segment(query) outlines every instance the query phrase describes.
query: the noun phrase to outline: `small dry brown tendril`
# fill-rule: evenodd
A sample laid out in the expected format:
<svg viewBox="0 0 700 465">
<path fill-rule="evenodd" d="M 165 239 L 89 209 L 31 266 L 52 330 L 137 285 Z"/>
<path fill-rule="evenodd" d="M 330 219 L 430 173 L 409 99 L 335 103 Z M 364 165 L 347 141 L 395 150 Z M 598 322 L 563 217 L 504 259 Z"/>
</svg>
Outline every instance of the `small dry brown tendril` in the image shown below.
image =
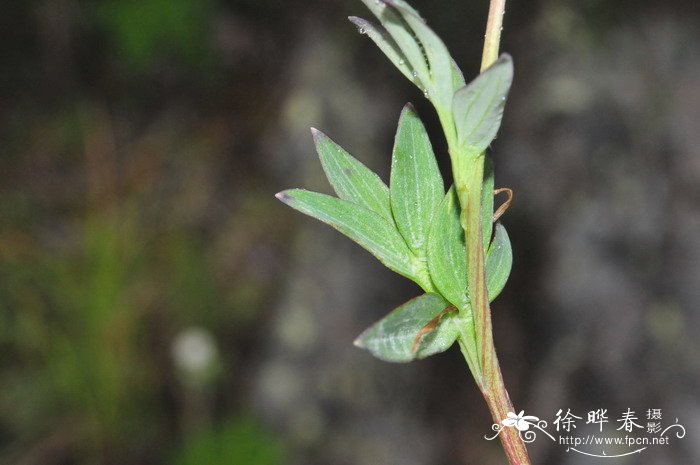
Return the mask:
<svg viewBox="0 0 700 465">
<path fill-rule="evenodd" d="M 506 201 L 501 205 L 498 208 L 494 213 L 493 218 L 493 223 L 497 222 L 500 218 L 507 210 L 510 206 L 512 202 L 513 198 L 513 193 L 512 189 L 508 188 L 500 188 L 494 190 L 494 196 L 505 192 L 508 197 Z"/>
<path fill-rule="evenodd" d="M 456 307 L 451 305 L 442 310 L 438 315 L 429 322 L 419 331 L 414 340 L 411 350 L 411 352 L 415 354 L 421 341 L 423 337 L 436 329 L 442 318 L 446 315 L 457 311 Z"/>
</svg>

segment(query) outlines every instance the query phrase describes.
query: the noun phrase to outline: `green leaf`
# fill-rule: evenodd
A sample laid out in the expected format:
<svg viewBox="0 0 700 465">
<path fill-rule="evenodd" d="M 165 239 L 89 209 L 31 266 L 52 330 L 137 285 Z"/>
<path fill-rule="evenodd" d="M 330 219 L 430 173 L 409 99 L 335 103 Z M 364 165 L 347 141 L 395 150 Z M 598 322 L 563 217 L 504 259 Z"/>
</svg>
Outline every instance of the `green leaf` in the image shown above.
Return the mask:
<svg viewBox="0 0 700 465">
<path fill-rule="evenodd" d="M 465 85 L 463 76 L 442 40 L 428 27 L 425 21 L 416 10 L 403 0 L 363 0 L 370 10 L 379 18 L 386 30 L 381 29 L 362 19 L 354 17 L 349 18 L 360 31 L 369 35 L 372 39 L 402 73 L 419 87 L 441 112 L 451 112 L 452 102 L 455 91 Z"/>
<path fill-rule="evenodd" d="M 494 202 L 494 170 L 492 158 L 487 154 L 485 154 L 482 190 L 482 219 L 484 250 L 488 250 L 491 239 L 493 228 Z"/>
<path fill-rule="evenodd" d="M 382 360 L 392 362 L 407 362 L 417 359 L 422 359 L 434 354 L 447 350 L 455 341 L 459 332 L 458 325 L 462 324 L 462 320 L 456 313 L 444 315 L 434 331 L 426 334 L 422 337 L 415 353 L 412 350 L 416 337 L 423 328 L 444 310 L 451 305 L 440 296 L 435 294 L 425 294 L 407 302 L 390 313 L 365 331 L 355 340 L 354 345 L 369 351 L 376 357 Z"/>
<path fill-rule="evenodd" d="M 377 175 L 343 149 L 322 132 L 312 128 L 312 132 L 318 154 L 327 177 L 330 183 L 340 198 L 355 203 L 380 215 L 390 222 L 393 222 L 388 188 Z"/>
<path fill-rule="evenodd" d="M 496 224 L 494 239 L 487 253 L 486 264 L 487 288 L 490 302 L 494 300 L 501 292 L 504 288 L 511 271 L 513 259 L 511 244 L 507 233 L 504 227 L 499 223 Z"/>
<path fill-rule="evenodd" d="M 420 18 L 419 12 L 404 0 L 378 0 L 397 9 L 403 10 L 402 13 L 405 14 L 410 14 L 416 17 Z"/>
<path fill-rule="evenodd" d="M 384 29 L 364 19 L 350 15 L 348 19 L 363 33 L 367 35 L 389 59 L 394 65 L 406 78 L 417 86 L 422 89 L 426 87 L 419 78 L 417 74 L 414 77 L 413 70 L 405 56 L 396 42 Z"/>
<path fill-rule="evenodd" d="M 420 255 L 427 242 L 432 216 L 444 195 L 444 186 L 427 133 L 413 107 L 409 103 L 402 112 L 393 148 L 390 187 L 390 194 L 393 216 L 399 230 L 411 248 Z"/>
<path fill-rule="evenodd" d="M 424 286 L 426 279 L 421 279 L 415 258 L 399 233 L 394 226 L 377 213 L 348 201 L 322 194 L 299 189 L 291 189 L 277 194 L 277 198 L 293 208 L 319 220 L 333 227 L 354 241 L 374 255 L 385 265 L 392 270 Z"/>
<path fill-rule="evenodd" d="M 459 201 L 453 186 L 448 192 L 436 211 L 430 231 L 427 252 L 427 259 L 429 272 L 434 285 L 443 296 L 454 305 L 461 309 L 468 308 L 466 250 L 464 232 L 460 224 L 459 211 Z"/>
<path fill-rule="evenodd" d="M 437 211 L 433 219 L 427 251 L 427 257 L 428 267 L 432 282 L 440 293 L 450 302 L 458 308 L 463 309 L 468 308 L 469 299 L 464 231 L 460 224 L 459 202 L 454 187 L 451 187 Z M 512 252 L 510 242 L 504 226 L 497 224 L 495 237 L 486 251 L 486 272 L 487 286 L 490 302 L 494 300 L 503 289 L 510 273 L 512 262 Z M 483 221 L 492 224 L 492 214 L 483 216 Z M 484 224 L 484 230 L 488 225 Z"/>
<path fill-rule="evenodd" d="M 458 145 L 475 155 L 482 153 L 495 138 L 501 123 L 506 98 L 512 82 L 513 74 L 513 66 L 511 57 L 504 53 L 494 64 L 482 73 L 473 81 L 456 92 L 453 102 L 453 113 L 458 136 Z"/>
<path fill-rule="evenodd" d="M 455 91 L 464 85 L 464 81 L 460 82 L 458 76 L 462 73 L 454 73 L 453 66 L 453 61 L 444 43 L 427 25 L 419 13 L 404 1 L 400 0 L 382 0 L 398 11 L 411 29 L 422 47 L 428 60 L 430 75 L 432 84 L 429 97 L 437 107 L 449 111 Z"/>
<path fill-rule="evenodd" d="M 394 9 L 387 6 L 384 1 L 370 0 L 361 0 L 367 7 L 380 21 L 383 26 L 395 42 L 406 58 L 416 76 L 424 83 L 430 82 L 430 76 L 424 54 L 412 33 L 401 17 Z"/>
</svg>

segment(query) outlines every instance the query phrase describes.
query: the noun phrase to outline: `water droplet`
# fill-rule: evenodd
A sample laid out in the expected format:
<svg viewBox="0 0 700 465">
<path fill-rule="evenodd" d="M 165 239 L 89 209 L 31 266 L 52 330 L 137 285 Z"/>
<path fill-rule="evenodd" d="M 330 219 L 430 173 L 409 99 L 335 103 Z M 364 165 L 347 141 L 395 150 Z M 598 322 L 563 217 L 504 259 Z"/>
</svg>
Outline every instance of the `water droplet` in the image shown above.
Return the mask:
<svg viewBox="0 0 700 465">
<path fill-rule="evenodd" d="M 418 77 L 418 75 L 417 71 L 414 70 L 412 73 L 413 77 L 416 78 Z"/>
<path fill-rule="evenodd" d="M 405 65 L 405 61 L 402 59 L 399 60 L 399 65 L 403 65 L 401 66 Z"/>
<path fill-rule="evenodd" d="M 366 32 L 365 28 L 361 27 L 357 29 L 360 34 L 365 34 Z"/>
<path fill-rule="evenodd" d="M 424 89 L 423 95 L 424 93 L 425 98 L 429 98 L 429 93 L 427 89 Z"/>
</svg>

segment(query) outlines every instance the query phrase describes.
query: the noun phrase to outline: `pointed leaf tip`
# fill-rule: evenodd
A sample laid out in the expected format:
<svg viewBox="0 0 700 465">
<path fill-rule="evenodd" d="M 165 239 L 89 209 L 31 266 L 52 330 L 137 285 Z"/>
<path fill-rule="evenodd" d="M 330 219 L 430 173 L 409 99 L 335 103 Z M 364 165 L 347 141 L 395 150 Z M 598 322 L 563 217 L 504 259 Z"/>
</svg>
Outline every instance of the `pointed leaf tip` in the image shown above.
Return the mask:
<svg viewBox="0 0 700 465">
<path fill-rule="evenodd" d="M 370 28 L 375 27 L 370 22 L 362 18 L 355 16 L 349 16 L 348 19 L 351 23 L 353 23 L 361 34 L 363 34 Z"/>
<path fill-rule="evenodd" d="M 329 137 L 321 131 L 311 126 L 310 130 L 313 139 L 316 144 L 318 144 L 320 140 L 324 140 L 322 139 L 327 138 Z"/>
<path fill-rule="evenodd" d="M 363 344 L 362 335 L 360 335 L 353 341 L 353 345 L 356 347 L 363 349 L 366 349 L 366 346 Z"/>
<path fill-rule="evenodd" d="M 496 61 L 505 62 L 511 62 L 512 64 L 512 57 L 509 53 L 505 52 L 500 54 L 498 60 Z"/>
<path fill-rule="evenodd" d="M 286 204 L 290 204 L 291 203 L 293 199 L 288 195 L 289 190 L 285 190 L 285 191 L 278 192 L 275 196 L 276 198 Z"/>
<path fill-rule="evenodd" d="M 415 107 L 412 102 L 407 102 L 404 106 L 401 113 L 401 116 L 405 115 L 404 114 L 409 112 L 414 114 L 417 115 L 417 112 Z"/>
</svg>

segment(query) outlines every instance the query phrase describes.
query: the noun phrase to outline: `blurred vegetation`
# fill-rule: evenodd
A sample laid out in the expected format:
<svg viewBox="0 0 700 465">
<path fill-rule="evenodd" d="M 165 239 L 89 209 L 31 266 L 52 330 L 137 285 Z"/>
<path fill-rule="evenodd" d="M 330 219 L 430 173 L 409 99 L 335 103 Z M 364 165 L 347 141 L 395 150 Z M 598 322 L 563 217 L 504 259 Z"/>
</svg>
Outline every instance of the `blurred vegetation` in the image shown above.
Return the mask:
<svg viewBox="0 0 700 465">
<path fill-rule="evenodd" d="M 229 186 L 240 166 L 228 160 L 231 127 L 244 115 L 223 119 L 216 112 L 228 111 L 225 105 L 202 117 L 199 106 L 230 90 L 227 82 L 203 91 L 197 87 L 211 85 L 211 74 L 231 72 L 216 46 L 216 25 L 227 13 L 222 4 L 189 0 L 109 1 L 90 3 L 62 1 L 17 2 L 9 6 L 3 25 L 3 62 L 0 66 L 2 157 L 0 208 L 0 372 L 0 463 L 39 464 L 58 463 L 241 463 L 269 465 L 281 462 L 281 440 L 248 414 L 243 373 L 255 328 L 265 322 L 260 310 L 271 302 L 275 265 L 246 269 L 251 253 L 274 256 L 277 236 L 266 234 L 270 204 L 260 203 L 258 194 L 240 185 Z"/>
<path fill-rule="evenodd" d="M 206 434 L 193 439 L 190 443 L 185 445 L 183 452 L 173 460 L 174 465 L 223 464 L 239 463 L 241 464 L 272 465 L 280 463 L 282 456 L 282 451 L 276 443 L 270 441 L 267 435 L 255 423 L 248 419 L 243 418 L 235 422 L 223 426 L 221 430 Z"/>
<path fill-rule="evenodd" d="M 12 463 L 60 463 L 70 458 L 78 463 L 125 463 L 161 457 L 182 438 L 197 433 L 194 455 L 223 441 L 234 443 L 220 451 L 222 463 L 237 463 L 236 456 L 261 457 L 257 464 L 278 463 L 277 441 L 262 430 L 242 425 L 219 431 L 216 423 L 236 416 L 241 405 L 219 405 L 221 390 L 237 390 L 237 355 L 246 350 L 244 333 L 253 327 L 271 286 L 266 277 L 246 276 L 216 256 L 223 249 L 233 263 L 252 241 L 230 231 L 240 223 L 205 226 L 201 215 L 211 194 L 201 191 L 202 169 L 193 159 L 182 159 L 183 168 L 169 167 L 153 153 L 176 155 L 178 149 L 161 144 L 174 135 L 152 135 L 154 147 L 143 147 L 130 154 L 119 154 L 110 146 L 113 136 L 104 112 L 82 115 L 84 158 L 47 183 L 75 182 L 75 186 L 55 186 L 60 192 L 14 192 L 4 199 L 8 206 L 0 238 L 0 314 L 2 318 L 3 376 L 0 385 L 3 456 Z M 217 341 L 234 341 L 201 360 L 187 363 L 178 371 L 178 354 L 173 348 L 182 332 L 191 327 L 201 327 Z M 228 370 L 206 374 L 213 363 L 224 363 Z M 168 169 L 183 169 L 182 177 L 168 175 Z M 186 450 L 181 463 L 195 463 Z M 186 151 L 206 148 L 198 145 L 179 149 Z M 22 211 L 22 201 L 36 203 Z M 222 356 L 223 362 L 210 358 Z"/>
<path fill-rule="evenodd" d="M 98 5 L 96 13 L 110 39 L 111 45 L 117 50 L 120 61 L 137 73 L 146 70 L 154 62 L 160 62 L 164 59 L 175 59 L 182 64 L 200 66 L 212 58 L 209 29 L 213 20 L 213 2 L 209 0 L 151 0 L 147 1 L 129 0 L 112 0 Z"/>
<path fill-rule="evenodd" d="M 351 349 L 352 338 L 385 310 L 414 294 L 369 265 L 369 259 L 325 230 L 313 228 L 278 205 L 272 194 L 291 185 L 317 186 L 321 177 L 306 128 L 317 124 L 372 167 L 384 167 L 400 107 L 412 98 L 423 116 L 432 114 L 425 104 L 343 17 L 365 12 L 358 1 L 202 0 L 34 0 L 3 3 L 0 27 L 0 463 L 27 465 L 149 464 L 284 464 L 470 463 L 497 464 L 501 457 L 480 440 L 487 421 L 457 355 L 410 367 L 376 365 Z M 496 171 L 519 195 L 508 219 L 516 256 L 514 273 L 494 323 L 514 397 L 532 384 L 531 403 L 550 406 L 564 383 L 601 373 L 633 392 L 637 377 L 610 374 L 611 353 L 645 357 L 662 388 L 683 359 L 674 346 L 693 325 L 694 289 L 695 206 L 683 202 L 697 185 L 691 157 L 697 118 L 688 117 L 697 99 L 697 19 L 690 0 L 623 2 L 543 0 L 509 5 L 504 47 L 516 57 L 516 87 L 505 124 L 511 138 L 496 155 Z M 486 1 L 414 0 L 471 76 L 478 68 Z M 649 303 L 622 299 L 607 319 L 587 305 L 605 285 L 594 280 L 616 254 L 590 252 L 592 237 L 626 245 L 631 266 L 613 270 L 618 294 L 637 296 L 654 289 L 670 297 Z M 608 333 L 614 350 L 569 354 L 580 338 L 604 340 L 586 315 L 597 315 L 608 329 L 635 323 L 641 339 L 646 332 L 631 309 L 647 308 L 661 335 L 658 352 Z M 648 186 L 664 175 L 686 180 L 673 208 L 654 203 L 665 197 Z M 624 269 L 658 275 L 657 261 L 665 263 L 669 283 L 654 288 L 641 278 L 622 279 Z M 651 232 L 639 218 L 662 217 L 676 207 L 671 229 Z M 637 166 L 640 158 L 647 164 L 620 184 L 610 180 L 610 166 Z M 682 243 L 674 262 L 646 252 L 663 246 Z M 556 233 L 578 238 L 577 247 L 559 251 Z M 565 270 L 558 282 L 542 256 Z M 447 411 L 440 400 L 448 395 L 463 402 Z M 563 463 L 561 455 L 541 453 L 542 463 Z M 620 198 L 619 211 L 606 212 L 611 198 Z M 550 179 L 549 189 L 530 181 L 538 176 Z M 658 108 L 674 112 L 664 127 Z M 637 204 L 633 219 L 623 214 Z M 650 260 L 637 267 L 635 256 Z"/>
</svg>

